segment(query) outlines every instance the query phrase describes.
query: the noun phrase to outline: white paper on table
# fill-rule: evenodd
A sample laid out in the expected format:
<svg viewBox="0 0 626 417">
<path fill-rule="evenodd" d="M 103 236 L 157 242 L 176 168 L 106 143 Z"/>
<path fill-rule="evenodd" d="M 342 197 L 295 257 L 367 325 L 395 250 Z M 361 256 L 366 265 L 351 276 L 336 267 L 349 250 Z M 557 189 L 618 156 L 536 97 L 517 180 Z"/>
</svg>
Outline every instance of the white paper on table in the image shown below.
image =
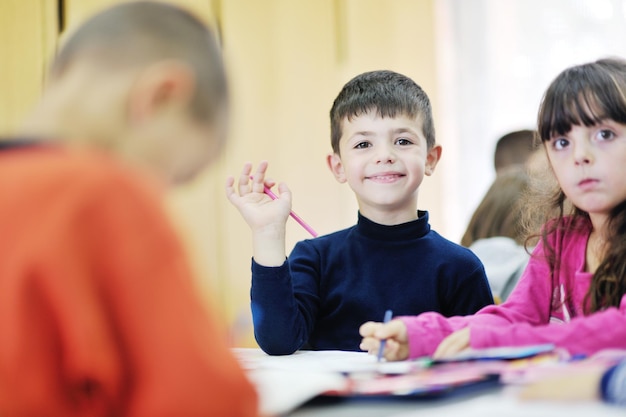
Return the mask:
<svg viewBox="0 0 626 417">
<path fill-rule="evenodd" d="M 387 362 L 377 362 L 377 358 L 364 352 L 356 352 L 329 350 L 325 351 L 299 351 L 291 355 L 279 356 L 271 356 L 266 354 L 259 349 L 249 348 L 234 348 L 233 352 L 245 369 L 260 369 L 258 368 L 304 372 L 329 372 L 344 373 L 375 372 L 389 374 L 402 374 L 410 372 L 419 366 L 417 362 L 411 361 Z"/>
<path fill-rule="evenodd" d="M 281 415 L 293 410 L 307 401 L 317 396 L 330 391 L 344 391 L 347 386 L 347 379 L 345 374 L 376 372 L 399 374 L 408 372 L 416 367 L 414 362 L 377 362 L 376 357 L 360 352 L 332 351 L 299 351 L 291 355 L 279 356 L 271 356 L 266 354 L 259 349 L 235 348 L 233 352 L 257 390 L 260 401 L 260 411 L 262 415 Z"/>
<path fill-rule="evenodd" d="M 256 388 L 259 396 L 260 415 L 265 416 L 273 416 L 286 414 L 319 395 L 332 390 L 341 391 L 346 388 L 347 380 L 341 374 L 324 372 L 296 372 L 272 369 L 255 369 L 247 372 L 248 377 Z"/>
</svg>

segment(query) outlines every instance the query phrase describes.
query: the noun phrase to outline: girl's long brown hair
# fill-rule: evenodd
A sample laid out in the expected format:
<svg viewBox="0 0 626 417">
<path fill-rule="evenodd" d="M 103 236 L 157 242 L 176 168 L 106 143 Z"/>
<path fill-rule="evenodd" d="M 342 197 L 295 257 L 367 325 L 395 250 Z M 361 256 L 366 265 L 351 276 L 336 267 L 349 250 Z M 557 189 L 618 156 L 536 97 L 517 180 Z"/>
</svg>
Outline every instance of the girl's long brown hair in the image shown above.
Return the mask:
<svg viewBox="0 0 626 417">
<path fill-rule="evenodd" d="M 603 59 L 594 62 L 569 68 L 562 72 L 551 84 L 544 95 L 538 114 L 538 132 L 540 140 L 544 143 L 557 135 L 566 135 L 574 125 L 593 126 L 605 120 L 610 119 L 622 124 L 626 124 L 626 61 L 621 59 Z M 588 314 L 611 307 L 619 307 L 620 300 L 626 292 L 626 200 L 614 208 L 610 215 L 608 228 L 609 234 L 601 263 L 594 274 L 585 300 L 584 311 Z M 544 190 L 542 205 L 534 202 L 535 213 L 537 207 L 545 208 L 540 218 L 531 217 L 534 224 L 546 222 L 538 235 L 544 246 L 554 281 L 559 270 L 560 240 L 551 243 L 547 236 L 563 236 L 559 229 L 566 229 L 576 223 L 565 219 L 567 217 L 577 218 L 584 217 L 588 218 L 588 214 L 569 204 L 561 188 L 552 180 L 550 184 L 535 189 Z M 532 216 L 530 206 L 526 213 Z"/>
<path fill-rule="evenodd" d="M 524 232 L 520 219 L 523 212 L 522 202 L 529 186 L 529 175 L 523 167 L 512 167 L 498 175 L 474 212 L 469 222 L 466 230 L 461 240 L 461 245 L 469 247 L 477 240 L 499 236 L 509 237 L 521 245 L 524 244 Z"/>
</svg>

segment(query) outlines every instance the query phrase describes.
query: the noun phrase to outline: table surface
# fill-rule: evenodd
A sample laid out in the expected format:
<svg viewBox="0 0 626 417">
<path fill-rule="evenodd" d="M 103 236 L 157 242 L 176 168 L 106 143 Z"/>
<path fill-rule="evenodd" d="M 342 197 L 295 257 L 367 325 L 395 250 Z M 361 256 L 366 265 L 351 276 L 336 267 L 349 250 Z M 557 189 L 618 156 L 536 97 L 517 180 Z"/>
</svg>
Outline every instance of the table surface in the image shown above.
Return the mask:
<svg viewBox="0 0 626 417">
<path fill-rule="evenodd" d="M 459 417 L 558 417 L 562 416 L 573 417 L 622 417 L 626 414 L 625 410 L 597 402 L 579 402 L 573 403 L 551 402 L 523 402 L 518 400 L 513 390 L 506 388 L 497 388 L 474 394 L 433 400 L 401 400 L 355 401 L 349 400 L 333 403 L 320 403 L 316 401 L 304 405 L 285 415 L 291 417 L 429 417 Z"/>
<path fill-rule="evenodd" d="M 560 416 L 575 417 L 622 417 L 626 415 L 626 410 L 604 404 L 599 401 L 558 402 L 554 401 L 521 401 L 518 397 L 519 386 L 491 386 L 471 392 L 461 392 L 437 398 L 380 397 L 371 399 L 316 397 L 316 393 L 321 392 L 325 386 L 334 386 L 341 377 L 340 372 L 364 371 L 378 366 L 373 358 L 363 353 L 330 351 L 322 352 L 299 352 L 293 355 L 279 357 L 266 355 L 258 349 L 233 349 L 235 354 L 257 388 L 261 401 L 261 408 L 264 413 L 292 417 L 421 417 L 425 416 L 502 417 L 556 417 Z M 398 370 L 402 370 L 402 363 L 390 363 Z"/>
</svg>

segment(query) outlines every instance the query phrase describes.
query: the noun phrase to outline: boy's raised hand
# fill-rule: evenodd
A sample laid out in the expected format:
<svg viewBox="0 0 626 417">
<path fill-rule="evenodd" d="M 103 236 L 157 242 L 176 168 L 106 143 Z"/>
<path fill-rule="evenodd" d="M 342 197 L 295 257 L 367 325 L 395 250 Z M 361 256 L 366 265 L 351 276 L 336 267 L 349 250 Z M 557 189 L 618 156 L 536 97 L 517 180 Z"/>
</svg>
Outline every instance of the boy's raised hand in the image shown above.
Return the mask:
<svg viewBox="0 0 626 417">
<path fill-rule="evenodd" d="M 385 324 L 377 322 L 366 322 L 360 327 L 359 332 L 363 338 L 359 348 L 373 355 L 377 355 L 382 340 L 386 340 L 383 356 L 388 360 L 393 361 L 404 360 L 408 358 L 409 354 L 406 325 L 400 320 L 392 320 Z"/>
<path fill-rule="evenodd" d="M 285 262 L 285 232 L 286 224 L 291 208 L 291 193 L 285 184 L 278 184 L 278 198 L 274 200 L 264 192 L 264 187 L 272 187 L 275 182 L 264 179 L 268 164 L 266 161 L 260 163 L 255 173 L 252 175 L 252 163 L 245 163 L 237 184 L 237 192 L 235 188 L 235 178 L 229 177 L 226 182 L 226 193 L 229 200 L 238 210 L 252 230 L 254 257 L 256 262 L 265 266 L 278 266 Z"/>
<path fill-rule="evenodd" d="M 226 193 L 229 200 L 240 212 L 245 220 L 254 232 L 265 229 L 269 226 L 282 225 L 286 223 L 291 207 L 291 194 L 286 185 L 280 184 L 278 188 L 278 199 L 274 200 L 264 192 L 264 186 L 271 188 L 274 184 L 272 180 L 265 181 L 265 175 L 268 163 L 264 161 L 259 164 L 256 172 L 252 175 L 252 163 L 245 163 L 237 184 L 237 192 L 235 189 L 235 181 L 233 177 L 228 177 L 226 185 Z"/>
</svg>

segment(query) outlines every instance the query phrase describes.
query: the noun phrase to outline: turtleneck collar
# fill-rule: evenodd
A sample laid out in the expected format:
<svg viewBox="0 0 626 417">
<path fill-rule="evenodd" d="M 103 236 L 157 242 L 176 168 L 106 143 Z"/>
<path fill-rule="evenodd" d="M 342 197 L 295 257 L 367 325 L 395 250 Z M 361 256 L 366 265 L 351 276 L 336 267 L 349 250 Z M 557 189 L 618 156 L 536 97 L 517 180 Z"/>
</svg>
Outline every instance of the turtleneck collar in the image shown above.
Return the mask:
<svg viewBox="0 0 626 417">
<path fill-rule="evenodd" d="M 420 238 L 427 234 L 430 230 L 430 226 L 428 222 L 429 217 L 427 211 L 417 210 L 418 219 L 409 222 L 391 226 L 378 224 L 358 213 L 358 221 L 356 227 L 357 233 L 369 238 L 386 241 L 398 241 L 416 239 Z"/>
</svg>

